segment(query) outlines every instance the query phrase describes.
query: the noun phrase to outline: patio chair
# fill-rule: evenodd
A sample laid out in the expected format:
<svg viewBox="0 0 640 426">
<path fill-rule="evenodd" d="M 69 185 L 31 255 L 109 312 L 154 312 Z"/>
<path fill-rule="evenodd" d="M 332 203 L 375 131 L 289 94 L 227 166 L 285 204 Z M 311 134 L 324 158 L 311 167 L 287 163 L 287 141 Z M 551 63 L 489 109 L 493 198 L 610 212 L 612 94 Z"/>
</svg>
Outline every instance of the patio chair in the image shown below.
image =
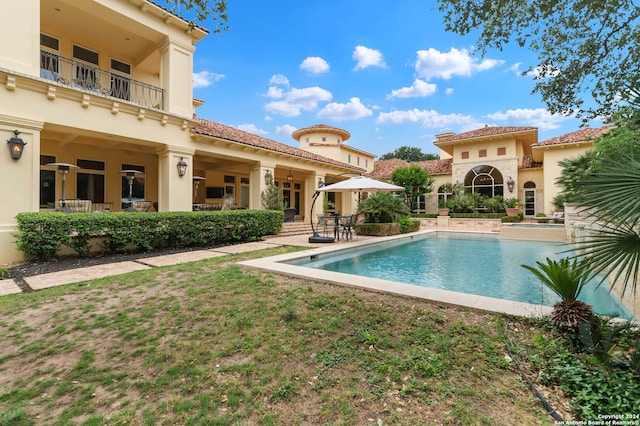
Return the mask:
<svg viewBox="0 0 640 426">
<path fill-rule="evenodd" d="M 355 234 L 355 226 L 357 219 L 357 215 L 353 215 L 345 216 L 341 216 L 340 221 L 340 226 L 342 230 L 341 233 L 346 240 L 353 239 Z"/>
<path fill-rule="evenodd" d="M 105 202 L 101 203 L 92 203 L 91 206 L 91 211 L 94 212 L 111 212 L 113 209 L 113 202 Z"/>
<path fill-rule="evenodd" d="M 152 201 L 133 201 L 132 204 L 132 208 L 137 212 L 146 212 L 150 210 L 152 205 Z"/>
<path fill-rule="evenodd" d="M 328 233 L 329 219 L 332 219 L 322 214 L 318 214 L 317 217 L 318 218 L 317 223 L 319 229 L 317 230 L 323 229 L 323 236 L 327 236 Z"/>
<path fill-rule="evenodd" d="M 91 207 L 92 203 L 91 200 L 75 199 L 67 199 L 64 203 L 66 207 L 72 212 L 87 212 L 91 211 Z"/>
</svg>

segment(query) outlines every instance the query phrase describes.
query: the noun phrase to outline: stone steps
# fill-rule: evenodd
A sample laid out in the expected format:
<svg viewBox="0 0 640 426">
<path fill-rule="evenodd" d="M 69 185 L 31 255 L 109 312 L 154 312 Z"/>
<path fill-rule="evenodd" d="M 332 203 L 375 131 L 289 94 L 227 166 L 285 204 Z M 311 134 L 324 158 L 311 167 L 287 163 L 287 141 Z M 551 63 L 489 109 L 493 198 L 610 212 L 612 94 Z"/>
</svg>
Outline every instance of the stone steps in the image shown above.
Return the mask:
<svg viewBox="0 0 640 426">
<path fill-rule="evenodd" d="M 271 237 L 279 237 L 290 236 L 303 235 L 307 234 L 311 235 L 313 234 L 312 229 L 310 223 L 298 222 L 284 222 L 282 230 L 279 234 Z"/>
</svg>

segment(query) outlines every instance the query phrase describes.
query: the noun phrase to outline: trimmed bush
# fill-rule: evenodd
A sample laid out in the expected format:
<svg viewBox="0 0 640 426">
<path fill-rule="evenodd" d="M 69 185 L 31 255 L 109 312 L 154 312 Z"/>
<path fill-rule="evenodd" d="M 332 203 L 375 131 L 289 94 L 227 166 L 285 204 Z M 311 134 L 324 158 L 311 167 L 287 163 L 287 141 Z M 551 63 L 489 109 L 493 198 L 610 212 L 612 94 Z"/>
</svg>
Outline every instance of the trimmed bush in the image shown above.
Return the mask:
<svg viewBox="0 0 640 426">
<path fill-rule="evenodd" d="M 41 260 L 50 260 L 57 259 L 63 246 L 69 247 L 81 257 L 90 256 L 90 239 L 101 238 L 103 248 L 96 253 L 110 253 L 128 251 L 153 251 L 168 248 L 198 247 L 233 242 L 259 240 L 263 235 L 276 234 L 280 231 L 283 221 L 283 212 L 267 210 L 232 210 L 227 211 L 171 212 L 144 212 L 128 213 L 120 212 L 98 213 L 21 213 L 16 216 L 18 223 L 18 231 L 15 235 L 17 248 L 24 253 L 27 258 Z"/>
</svg>

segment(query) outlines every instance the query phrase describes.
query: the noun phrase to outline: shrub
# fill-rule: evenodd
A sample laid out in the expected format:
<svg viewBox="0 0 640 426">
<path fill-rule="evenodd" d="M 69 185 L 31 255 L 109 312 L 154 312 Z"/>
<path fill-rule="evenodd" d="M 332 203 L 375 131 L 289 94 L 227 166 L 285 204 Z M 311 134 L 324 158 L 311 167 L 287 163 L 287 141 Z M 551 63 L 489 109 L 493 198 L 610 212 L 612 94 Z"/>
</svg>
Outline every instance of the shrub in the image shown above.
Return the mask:
<svg viewBox="0 0 640 426">
<path fill-rule="evenodd" d="M 410 214 L 409 207 L 404 203 L 402 199 L 386 192 L 378 192 L 361 201 L 358 206 L 358 213 L 365 213 L 365 223 L 390 223 L 396 221 L 398 217 Z"/>
<path fill-rule="evenodd" d="M 57 259 L 63 246 L 69 247 L 80 256 L 88 256 L 90 252 L 90 239 L 101 238 L 103 247 L 99 252 L 138 251 L 151 251 L 166 248 L 194 247 L 218 244 L 229 241 L 245 241 L 258 239 L 264 235 L 278 233 L 284 220 L 282 211 L 231 210 L 231 211 L 168 212 L 152 213 L 143 212 L 131 213 L 118 212 L 106 213 L 21 213 L 16 216 L 18 223 L 18 232 L 14 235 L 18 249 L 24 253 L 26 257 L 41 260 Z"/>
</svg>

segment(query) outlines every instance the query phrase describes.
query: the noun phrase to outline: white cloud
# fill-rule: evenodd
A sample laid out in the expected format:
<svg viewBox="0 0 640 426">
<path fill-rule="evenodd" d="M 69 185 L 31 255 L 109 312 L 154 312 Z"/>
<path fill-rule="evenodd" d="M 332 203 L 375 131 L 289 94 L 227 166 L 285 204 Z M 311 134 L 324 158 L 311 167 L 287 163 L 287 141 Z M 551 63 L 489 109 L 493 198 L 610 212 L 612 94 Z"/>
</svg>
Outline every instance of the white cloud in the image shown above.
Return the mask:
<svg viewBox="0 0 640 426">
<path fill-rule="evenodd" d="M 269 84 L 285 86 L 288 87 L 289 85 L 289 81 L 286 76 L 285 76 L 281 74 L 275 74 L 269 79 Z"/>
<path fill-rule="evenodd" d="M 356 97 L 352 97 L 346 104 L 342 104 L 334 102 L 328 104 L 318 112 L 317 117 L 331 119 L 336 121 L 355 120 L 369 116 L 374 112 L 361 103 L 360 99 Z"/>
<path fill-rule="evenodd" d="M 551 130 L 559 128 L 562 122 L 571 118 L 566 116 L 550 114 L 548 110 L 541 108 L 535 109 L 517 109 L 507 110 L 506 112 L 498 111 L 498 112 L 486 115 L 486 118 L 493 120 L 505 122 L 512 125 L 531 126 L 537 127 L 541 130 Z"/>
<path fill-rule="evenodd" d="M 300 65 L 300 69 L 311 73 L 318 74 L 324 73 L 328 72 L 330 68 L 328 63 L 320 57 L 308 57 L 304 59 Z"/>
<path fill-rule="evenodd" d="M 238 129 L 247 132 L 254 134 L 265 135 L 269 133 L 269 132 L 259 128 L 253 124 L 242 124 L 237 126 Z"/>
<path fill-rule="evenodd" d="M 294 88 L 286 92 L 281 93 L 283 100 L 271 102 L 265 105 L 265 109 L 271 113 L 276 113 L 287 117 L 291 117 L 300 115 L 302 111 L 308 111 L 317 108 L 319 102 L 324 101 L 328 101 L 332 99 L 332 94 L 328 91 L 319 87 L 309 87 L 300 89 Z"/>
<path fill-rule="evenodd" d="M 477 121 L 473 116 L 458 114 L 441 114 L 434 110 L 419 110 L 415 109 L 402 111 L 394 111 L 386 113 L 380 113 L 376 119 L 376 123 L 400 124 L 407 123 L 419 123 L 426 128 L 450 128 L 456 126 L 467 126 L 474 122 L 478 127 Z"/>
<path fill-rule="evenodd" d="M 518 74 L 520 74 L 520 67 L 522 64 L 522 62 L 515 62 L 509 69 L 509 70 L 517 73 Z"/>
<path fill-rule="evenodd" d="M 475 71 L 483 71 L 491 69 L 504 63 L 504 60 L 486 59 L 479 63 L 476 60 L 467 49 L 463 48 L 459 50 L 452 47 L 449 52 L 441 52 L 433 48 L 417 51 L 417 59 L 415 69 L 418 75 L 428 81 L 434 78 L 441 78 L 446 80 L 456 75 L 465 76 L 469 76 Z"/>
<path fill-rule="evenodd" d="M 381 51 L 375 49 L 371 49 L 361 45 L 355 47 L 352 57 L 357 63 L 354 70 L 364 69 L 370 66 L 375 66 L 383 68 L 387 68 Z"/>
<path fill-rule="evenodd" d="M 454 89 L 452 88 L 447 88 L 444 93 L 447 95 L 450 95 L 454 93 Z"/>
<path fill-rule="evenodd" d="M 291 136 L 292 133 L 297 130 L 297 128 L 291 125 L 286 124 L 282 126 L 276 126 L 276 134 L 284 136 Z"/>
<path fill-rule="evenodd" d="M 213 83 L 225 78 L 225 74 L 220 74 L 212 73 L 208 71 L 202 71 L 193 74 L 193 88 L 197 88 L 208 87 Z"/>
<path fill-rule="evenodd" d="M 282 88 L 274 86 L 270 86 L 267 93 L 266 92 L 265 96 L 273 99 L 279 99 L 283 97 L 284 96 L 284 92 Z"/>
<path fill-rule="evenodd" d="M 398 89 L 392 90 L 391 94 L 387 96 L 387 99 L 396 97 L 401 98 L 426 97 L 434 94 L 437 89 L 437 85 L 428 83 L 417 78 L 413 83 L 411 87 L 405 87 Z"/>
</svg>

